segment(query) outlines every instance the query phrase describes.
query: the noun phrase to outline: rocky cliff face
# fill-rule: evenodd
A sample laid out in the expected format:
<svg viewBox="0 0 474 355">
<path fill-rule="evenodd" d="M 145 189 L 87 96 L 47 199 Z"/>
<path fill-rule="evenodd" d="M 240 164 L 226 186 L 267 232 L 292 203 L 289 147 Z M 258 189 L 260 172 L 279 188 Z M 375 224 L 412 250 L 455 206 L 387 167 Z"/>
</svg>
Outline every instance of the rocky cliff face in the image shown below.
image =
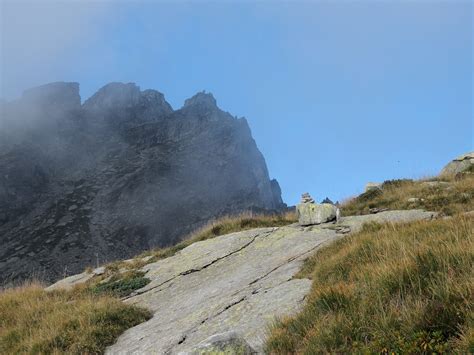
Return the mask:
<svg viewBox="0 0 474 355">
<path fill-rule="evenodd" d="M 245 119 L 238 119 L 219 109 L 212 94 L 200 93 L 187 100 L 181 109 L 174 111 L 161 94 L 154 90 L 141 91 L 135 84 L 110 83 L 81 105 L 78 83 L 53 83 L 27 91 L 20 100 L 1 104 L 0 135 L 0 282 L 35 276 L 51 281 L 68 274 L 80 272 L 85 266 L 128 257 L 148 248 L 173 244 L 191 230 L 218 216 L 249 210 L 274 211 L 284 208 L 278 183 L 270 180 L 264 159 L 258 149 Z"/>
</svg>

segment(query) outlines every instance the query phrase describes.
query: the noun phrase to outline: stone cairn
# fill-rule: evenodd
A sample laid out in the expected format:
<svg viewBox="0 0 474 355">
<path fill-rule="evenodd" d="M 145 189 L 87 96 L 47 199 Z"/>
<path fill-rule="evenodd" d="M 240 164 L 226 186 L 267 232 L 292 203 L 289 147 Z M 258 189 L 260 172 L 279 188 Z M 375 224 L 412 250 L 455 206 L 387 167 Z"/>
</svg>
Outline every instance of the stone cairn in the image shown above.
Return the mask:
<svg viewBox="0 0 474 355">
<path fill-rule="evenodd" d="M 338 221 L 340 216 L 340 213 L 338 208 L 332 204 L 326 203 L 318 204 L 307 192 L 302 195 L 300 203 L 296 207 L 299 224 L 303 226 L 313 225 L 330 222 L 335 220 Z"/>
<path fill-rule="evenodd" d="M 315 201 L 310 195 L 307 191 L 306 193 L 303 193 L 301 197 L 301 202 L 299 203 L 315 203 Z"/>
</svg>

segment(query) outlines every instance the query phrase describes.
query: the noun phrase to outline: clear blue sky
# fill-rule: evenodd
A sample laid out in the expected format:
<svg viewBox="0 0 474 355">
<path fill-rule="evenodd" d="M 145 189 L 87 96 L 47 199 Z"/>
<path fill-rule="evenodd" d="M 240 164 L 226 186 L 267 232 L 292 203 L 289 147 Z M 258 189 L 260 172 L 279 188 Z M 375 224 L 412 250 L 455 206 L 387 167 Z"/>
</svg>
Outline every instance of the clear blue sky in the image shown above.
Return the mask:
<svg viewBox="0 0 474 355">
<path fill-rule="evenodd" d="M 471 1 L 341 1 L 323 2 L 177 1 L 171 2 L 149 1 L 138 2 L 110 1 L 37 1 L 31 2 L 3 0 L 1 10 L 1 96 L 10 99 L 18 96 L 24 88 L 54 81 L 80 81 L 82 99 L 86 99 L 105 83 L 113 81 L 136 82 L 142 89 L 153 88 L 162 92 L 175 109 L 180 107 L 185 99 L 204 89 L 213 93 L 222 109 L 247 118 L 258 145 L 266 159 L 271 176 L 279 180 L 286 203 L 295 204 L 302 192 L 308 191 L 318 200 L 328 197 L 337 200 L 362 192 L 365 182 L 404 177 L 419 177 L 436 174 L 450 159 L 473 148 L 473 5 Z"/>
</svg>

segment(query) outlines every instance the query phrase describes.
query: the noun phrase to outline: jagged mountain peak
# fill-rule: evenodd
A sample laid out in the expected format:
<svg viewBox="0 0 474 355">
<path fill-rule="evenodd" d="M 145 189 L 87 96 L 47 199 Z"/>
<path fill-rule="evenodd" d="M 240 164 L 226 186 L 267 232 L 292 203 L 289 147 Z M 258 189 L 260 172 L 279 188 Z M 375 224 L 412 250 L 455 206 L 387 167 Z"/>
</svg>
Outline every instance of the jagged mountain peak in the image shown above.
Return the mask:
<svg viewBox="0 0 474 355">
<path fill-rule="evenodd" d="M 26 278 L 34 270 L 44 270 L 44 279 L 53 280 L 66 273 L 78 272 L 94 261 L 94 254 L 107 261 L 131 256 L 151 247 L 169 245 L 177 242 L 187 233 L 220 216 L 236 214 L 246 211 L 277 211 L 285 208 L 278 183 L 270 180 L 264 158 L 258 149 L 245 119 L 237 119 L 218 108 L 212 94 L 201 92 L 186 101 L 185 108 L 174 111 L 161 93 L 155 90 L 141 90 L 135 83 L 111 83 L 104 86 L 81 106 L 78 83 L 53 83 L 31 91 L 25 96 L 38 98 L 48 104 L 28 112 L 28 122 L 20 140 L 9 124 L 8 134 L 0 137 L 1 149 L 0 164 L 7 173 L 0 175 L 0 261 L 0 281 Z M 7 110 L 8 122 L 26 122 L 23 107 L 29 105 L 29 99 L 21 98 Z M 62 102 L 68 102 L 71 96 L 77 110 L 64 110 Z"/>
<path fill-rule="evenodd" d="M 200 92 L 199 92 L 190 98 L 185 100 L 185 102 L 183 108 L 187 108 L 199 106 L 201 107 L 212 108 L 217 108 L 217 103 L 212 93 L 207 93 L 204 91 Z"/>
<path fill-rule="evenodd" d="M 171 106 L 165 99 L 164 94 L 156 90 L 149 89 L 141 91 L 139 86 L 134 83 L 128 83 L 112 82 L 99 89 L 95 94 L 85 101 L 83 106 L 86 111 L 113 112 L 115 114 L 125 109 L 131 109 L 136 111 L 136 115 L 142 121 L 152 121 L 174 112 Z"/>
<path fill-rule="evenodd" d="M 140 88 L 134 83 L 128 83 L 112 82 L 100 88 L 97 92 L 84 102 L 84 108 L 89 109 L 103 109 L 118 108 L 131 107 L 135 105 L 139 102 L 140 94 Z"/>
</svg>

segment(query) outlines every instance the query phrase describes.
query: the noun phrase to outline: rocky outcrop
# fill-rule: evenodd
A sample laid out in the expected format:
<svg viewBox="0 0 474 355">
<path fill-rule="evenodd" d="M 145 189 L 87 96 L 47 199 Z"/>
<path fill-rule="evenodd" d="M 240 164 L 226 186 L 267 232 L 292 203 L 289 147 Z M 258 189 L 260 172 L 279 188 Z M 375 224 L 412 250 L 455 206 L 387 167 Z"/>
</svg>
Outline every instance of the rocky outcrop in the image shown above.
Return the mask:
<svg viewBox="0 0 474 355">
<path fill-rule="evenodd" d="M 440 174 L 442 176 L 451 175 L 455 175 L 474 168 L 474 152 L 469 152 L 458 157 L 446 165 L 442 170 Z"/>
<path fill-rule="evenodd" d="M 81 105 L 78 83 L 54 83 L 27 91 L 21 99 L 2 105 L 0 146 L 0 283 L 32 276 L 51 281 L 83 270 L 86 266 L 129 257 L 149 248 L 177 243 L 183 235 L 217 217 L 248 210 L 259 211 L 277 211 L 284 208 L 278 183 L 270 179 L 264 159 L 251 135 L 247 121 L 243 118 L 238 119 L 221 110 L 210 93 L 200 93 L 189 99 L 181 109 L 173 110 L 162 94 L 154 90 L 142 90 L 134 84 L 112 83 L 105 86 Z"/>
<path fill-rule="evenodd" d="M 278 317 L 298 312 L 311 288 L 311 281 L 307 279 L 294 279 L 295 275 L 300 269 L 304 260 L 319 249 L 349 233 L 358 232 L 366 222 L 406 222 L 418 220 L 430 220 L 437 214 L 420 210 L 389 211 L 371 215 L 342 217 L 339 223 L 329 223 L 306 227 L 302 227 L 297 224 L 276 228 L 263 228 L 230 234 L 195 243 L 171 257 L 146 265 L 141 269 L 151 281 L 123 301 L 145 307 L 153 311 L 153 317 L 148 321 L 128 330 L 106 351 L 110 354 L 180 354 L 210 353 L 214 350 L 230 348 L 262 353 L 268 325 Z M 86 281 L 83 275 L 56 283 L 50 289 L 67 288 Z"/>
</svg>

